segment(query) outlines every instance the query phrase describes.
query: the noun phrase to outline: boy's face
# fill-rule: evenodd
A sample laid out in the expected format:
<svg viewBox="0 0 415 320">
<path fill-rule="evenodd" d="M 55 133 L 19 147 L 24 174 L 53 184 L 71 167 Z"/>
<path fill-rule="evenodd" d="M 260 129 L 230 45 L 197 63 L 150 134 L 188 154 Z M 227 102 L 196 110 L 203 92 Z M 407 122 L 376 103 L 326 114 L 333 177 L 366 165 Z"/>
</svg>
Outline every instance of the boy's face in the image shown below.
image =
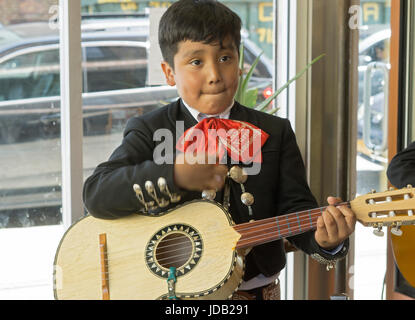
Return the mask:
<svg viewBox="0 0 415 320">
<path fill-rule="evenodd" d="M 241 73 L 239 67 L 238 50 L 229 36 L 223 42 L 222 48 L 219 43 L 205 44 L 201 42 L 183 41 L 178 44 L 178 51 L 174 57 L 174 69 L 166 62 L 162 62 L 162 68 L 168 84 L 172 86 L 176 85 L 178 91 L 181 98 L 192 107 L 205 114 L 217 114 L 222 112 L 230 106 L 237 90 L 239 77 Z"/>
</svg>

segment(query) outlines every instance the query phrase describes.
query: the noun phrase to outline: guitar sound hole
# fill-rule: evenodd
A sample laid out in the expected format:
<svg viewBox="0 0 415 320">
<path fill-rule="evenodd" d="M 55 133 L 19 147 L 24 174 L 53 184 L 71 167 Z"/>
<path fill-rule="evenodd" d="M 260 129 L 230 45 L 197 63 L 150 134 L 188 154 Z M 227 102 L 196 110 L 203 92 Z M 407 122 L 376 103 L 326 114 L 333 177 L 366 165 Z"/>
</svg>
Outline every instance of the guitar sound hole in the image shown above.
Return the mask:
<svg viewBox="0 0 415 320">
<path fill-rule="evenodd" d="M 172 233 L 163 238 L 158 244 L 155 250 L 155 257 L 159 265 L 164 268 L 168 269 L 171 267 L 179 268 L 184 265 L 185 265 L 192 255 L 192 241 L 185 235 L 181 233 Z"/>
</svg>

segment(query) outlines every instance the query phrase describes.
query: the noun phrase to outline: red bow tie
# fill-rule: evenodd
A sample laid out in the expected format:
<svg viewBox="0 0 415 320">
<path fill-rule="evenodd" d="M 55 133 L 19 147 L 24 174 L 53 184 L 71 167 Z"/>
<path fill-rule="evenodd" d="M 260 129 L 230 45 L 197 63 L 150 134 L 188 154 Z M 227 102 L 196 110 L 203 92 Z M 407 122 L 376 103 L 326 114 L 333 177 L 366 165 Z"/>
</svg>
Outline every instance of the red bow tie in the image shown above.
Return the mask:
<svg viewBox="0 0 415 320">
<path fill-rule="evenodd" d="M 262 159 L 261 148 L 268 138 L 268 134 L 250 123 L 236 120 L 231 120 L 215 118 L 205 118 L 196 125 L 187 130 L 179 139 L 175 149 L 184 152 L 206 152 L 209 156 L 218 153 L 220 159 L 222 159 L 226 152 L 233 160 L 248 163 L 254 162 L 261 163 Z"/>
</svg>

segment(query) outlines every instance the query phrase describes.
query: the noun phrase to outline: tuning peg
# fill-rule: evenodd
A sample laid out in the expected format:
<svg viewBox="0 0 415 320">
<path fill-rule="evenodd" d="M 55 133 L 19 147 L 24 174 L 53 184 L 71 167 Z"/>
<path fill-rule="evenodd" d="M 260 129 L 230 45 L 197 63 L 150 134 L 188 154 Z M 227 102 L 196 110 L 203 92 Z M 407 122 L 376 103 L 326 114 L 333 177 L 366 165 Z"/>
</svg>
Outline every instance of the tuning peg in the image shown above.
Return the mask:
<svg viewBox="0 0 415 320">
<path fill-rule="evenodd" d="M 411 209 L 409 209 L 408 212 L 408 216 L 413 216 L 414 214 L 413 210 Z M 404 196 L 404 200 L 408 200 L 410 199 L 410 195 L 409 194 L 405 194 Z M 408 185 L 408 189 L 409 187 L 411 185 Z"/>
<path fill-rule="evenodd" d="M 389 211 L 389 217 L 395 217 L 396 215 L 394 211 Z M 392 198 L 391 196 L 387 196 L 386 199 L 387 202 L 392 202 Z"/>
<path fill-rule="evenodd" d="M 154 185 L 152 181 L 146 181 L 145 184 L 146 191 L 147 191 L 149 195 L 153 198 L 159 207 L 163 208 L 169 205 L 169 201 L 168 201 L 163 198 L 159 199 L 157 196 L 156 189 L 155 191 Z"/>
<path fill-rule="evenodd" d="M 382 224 L 375 224 L 375 226 L 374 224 L 375 228 L 373 232 L 376 236 L 382 237 L 384 236 L 384 232 L 382 230 L 382 226 L 383 228 Z"/>
<path fill-rule="evenodd" d="M 409 185 L 408 183 L 407 188 L 412 188 L 413 187 L 410 183 Z"/>
<path fill-rule="evenodd" d="M 157 182 L 159 188 L 161 192 L 169 196 L 170 200 L 172 203 L 176 203 L 180 201 L 181 198 L 180 195 L 176 194 L 171 194 L 171 193 L 167 185 L 167 182 L 165 178 L 161 177 L 160 177 Z"/>
<path fill-rule="evenodd" d="M 370 193 L 373 194 L 377 192 L 375 189 L 372 189 Z"/>
<path fill-rule="evenodd" d="M 393 224 L 392 223 L 391 233 L 397 236 L 402 236 L 403 232 L 400 228 L 402 224 L 402 222 L 397 222 Z"/>
<path fill-rule="evenodd" d="M 389 190 L 390 191 L 396 190 L 396 188 L 392 187 L 390 187 Z"/>
<path fill-rule="evenodd" d="M 145 211 L 148 211 L 148 206 L 146 202 L 145 203 L 144 195 L 143 195 L 141 187 L 137 184 L 135 184 L 134 183 L 133 188 L 136 194 L 136 196 L 140 203 L 145 207 Z"/>
<path fill-rule="evenodd" d="M 396 227 L 391 229 L 391 233 L 397 236 L 402 236 L 403 233 L 401 229 L 399 228 L 401 227 Z"/>
<path fill-rule="evenodd" d="M 379 237 L 383 237 L 384 235 L 384 231 L 383 233 L 382 228 L 376 228 L 378 229 L 374 229 L 373 233 L 375 233 L 373 234 Z"/>
<path fill-rule="evenodd" d="M 375 212 L 373 212 L 369 215 L 373 218 L 376 218 L 377 217 L 377 213 Z M 373 199 L 369 199 L 369 204 L 373 205 L 376 204 L 374 200 Z"/>
</svg>

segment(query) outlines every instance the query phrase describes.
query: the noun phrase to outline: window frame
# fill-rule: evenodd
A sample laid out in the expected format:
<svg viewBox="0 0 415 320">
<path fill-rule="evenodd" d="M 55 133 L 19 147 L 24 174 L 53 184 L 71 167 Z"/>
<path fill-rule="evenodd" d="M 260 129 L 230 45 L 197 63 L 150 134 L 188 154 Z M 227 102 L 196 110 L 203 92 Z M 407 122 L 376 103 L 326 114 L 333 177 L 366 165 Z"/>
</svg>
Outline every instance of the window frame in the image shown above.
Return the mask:
<svg viewBox="0 0 415 320">
<path fill-rule="evenodd" d="M 83 179 L 83 154 L 82 79 L 82 57 L 81 34 L 81 0 L 73 0 L 71 1 L 59 0 L 60 60 L 61 72 L 60 76 L 61 112 L 61 148 L 62 170 L 62 219 L 65 230 L 70 227 L 73 223 L 84 216 L 84 210 L 82 197 Z"/>
</svg>

